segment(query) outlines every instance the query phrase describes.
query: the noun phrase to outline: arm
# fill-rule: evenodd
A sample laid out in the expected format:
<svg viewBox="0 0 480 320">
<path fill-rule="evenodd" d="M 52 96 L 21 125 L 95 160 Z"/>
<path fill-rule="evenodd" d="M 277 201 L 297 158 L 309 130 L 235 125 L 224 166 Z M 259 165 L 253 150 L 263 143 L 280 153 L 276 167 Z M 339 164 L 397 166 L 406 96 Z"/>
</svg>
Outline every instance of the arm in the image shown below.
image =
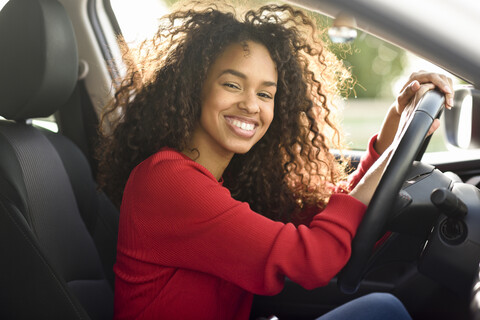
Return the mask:
<svg viewBox="0 0 480 320">
<path fill-rule="evenodd" d="M 358 184 L 361 179 L 369 169 L 377 160 L 380 156 L 376 151 L 374 147 L 377 141 L 377 135 L 374 135 L 369 141 L 366 152 L 362 157 L 360 162 L 356 170 L 349 175 L 347 182 L 347 190 L 351 190 Z"/>
<path fill-rule="evenodd" d="M 340 194 L 332 196 L 330 203 L 322 213 L 315 216 L 309 227 L 303 226 L 298 227 L 270 220 L 252 211 L 247 204 L 232 199 L 229 192 L 210 176 L 208 172 L 192 161 L 176 162 L 170 169 L 168 165 L 156 166 L 147 170 L 136 170 L 126 189 L 122 209 L 129 216 L 128 228 L 134 229 L 122 232 L 132 234 L 132 240 L 119 246 L 120 250 L 152 264 L 195 270 L 222 278 L 256 294 L 275 294 L 282 290 L 285 276 L 309 289 L 324 285 L 344 266 L 350 255 L 350 244 L 366 207 L 348 195 Z"/>
<path fill-rule="evenodd" d="M 381 155 L 378 159 L 359 180 L 355 187 L 349 194 L 368 206 L 368 204 L 383 174 L 383 172 L 395 148 L 395 145 L 399 140 L 411 116 L 415 110 L 417 103 L 424 93 L 436 87 L 440 90 L 445 93 L 447 109 L 453 105 L 453 95 L 452 80 L 445 76 L 433 73 L 421 72 L 411 74 L 409 80 L 402 90 L 396 101 L 389 110 L 383 123 L 374 146 L 377 153 Z M 433 123 L 428 134 L 433 133 L 440 125 L 437 119 Z"/>
</svg>

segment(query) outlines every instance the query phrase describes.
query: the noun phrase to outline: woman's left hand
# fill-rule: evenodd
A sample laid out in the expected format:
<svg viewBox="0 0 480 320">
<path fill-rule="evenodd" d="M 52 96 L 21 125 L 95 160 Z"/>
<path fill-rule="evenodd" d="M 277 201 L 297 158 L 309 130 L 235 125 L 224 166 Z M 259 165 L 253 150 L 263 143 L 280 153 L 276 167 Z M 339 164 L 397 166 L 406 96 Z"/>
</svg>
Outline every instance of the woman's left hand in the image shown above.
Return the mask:
<svg viewBox="0 0 480 320">
<path fill-rule="evenodd" d="M 449 110 L 453 105 L 453 97 L 454 93 L 453 88 L 452 79 L 442 74 L 421 71 L 416 73 L 412 73 L 409 79 L 402 89 L 396 100 L 390 109 L 383 123 L 375 144 L 375 149 L 380 155 L 391 145 L 398 131 L 403 129 L 398 127 L 403 114 L 405 119 L 405 113 L 411 113 L 419 99 L 426 92 L 436 87 L 445 94 L 445 105 Z M 432 133 L 439 127 L 439 121 L 435 120 L 428 134 Z"/>
</svg>

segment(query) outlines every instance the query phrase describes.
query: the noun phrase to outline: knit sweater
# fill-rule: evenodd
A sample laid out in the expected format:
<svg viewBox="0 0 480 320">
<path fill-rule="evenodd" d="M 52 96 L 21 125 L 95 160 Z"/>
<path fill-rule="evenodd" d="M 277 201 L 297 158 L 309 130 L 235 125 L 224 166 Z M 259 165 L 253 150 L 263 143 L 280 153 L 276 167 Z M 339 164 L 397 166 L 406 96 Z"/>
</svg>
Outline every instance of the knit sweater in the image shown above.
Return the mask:
<svg viewBox="0 0 480 320">
<path fill-rule="evenodd" d="M 227 189 L 221 185 L 207 169 L 175 150 L 165 148 L 147 159 L 133 170 L 125 188 L 121 209 L 116 263 L 114 269 L 116 274 L 115 291 L 115 319 L 248 319 L 254 294 L 273 295 L 281 291 L 286 277 L 308 289 L 326 285 L 341 269 L 350 257 L 351 243 L 365 210 L 365 205 L 348 195 L 340 193 L 333 194 L 326 208 L 320 213 L 315 215 L 309 225 L 296 226 L 273 221 L 252 211 L 247 203 L 234 200 Z M 350 181 L 355 185 L 378 156 L 374 151 L 372 138 L 368 152 Z"/>
</svg>

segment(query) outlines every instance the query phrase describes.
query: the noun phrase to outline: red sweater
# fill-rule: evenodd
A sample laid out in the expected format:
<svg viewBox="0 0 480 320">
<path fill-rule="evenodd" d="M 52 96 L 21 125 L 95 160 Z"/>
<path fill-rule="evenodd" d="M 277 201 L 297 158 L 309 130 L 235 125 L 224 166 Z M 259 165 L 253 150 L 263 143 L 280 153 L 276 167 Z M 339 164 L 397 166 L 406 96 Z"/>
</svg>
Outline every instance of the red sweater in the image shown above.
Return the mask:
<svg viewBox="0 0 480 320">
<path fill-rule="evenodd" d="M 114 269 L 116 274 L 115 293 L 115 319 L 248 319 L 254 294 L 273 295 L 282 291 L 285 276 L 308 289 L 326 285 L 346 263 L 350 255 L 350 245 L 365 210 L 365 205 L 345 194 L 334 194 L 325 210 L 320 214 L 315 215 L 309 226 L 275 222 L 252 211 L 248 204 L 234 200 L 227 189 L 220 184 L 208 170 L 180 153 L 170 149 L 163 149 L 143 162 L 134 169 L 126 185 L 121 209 L 116 263 Z M 353 177 L 353 185 L 359 180 L 365 171 L 379 157 L 371 150 L 362 161 L 360 170 Z"/>
</svg>

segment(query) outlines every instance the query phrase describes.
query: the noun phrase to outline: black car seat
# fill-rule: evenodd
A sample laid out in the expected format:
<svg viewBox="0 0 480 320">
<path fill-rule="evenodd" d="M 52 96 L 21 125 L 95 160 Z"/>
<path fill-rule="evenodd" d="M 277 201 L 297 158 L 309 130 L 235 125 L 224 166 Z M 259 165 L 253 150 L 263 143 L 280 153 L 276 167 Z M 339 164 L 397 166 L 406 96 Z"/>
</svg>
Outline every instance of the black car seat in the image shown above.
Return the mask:
<svg viewBox="0 0 480 320">
<path fill-rule="evenodd" d="M 103 194 L 97 191 L 88 162 L 82 152 L 69 140 L 61 135 L 38 129 L 29 124 L 29 119 L 50 116 L 70 98 L 77 81 L 78 55 L 73 27 L 65 10 L 56 0 L 10 0 L 0 12 L 0 115 L 6 119 L 0 121 L 0 319 L 111 319 L 113 314 L 113 266 L 118 224 L 118 211 Z"/>
</svg>

